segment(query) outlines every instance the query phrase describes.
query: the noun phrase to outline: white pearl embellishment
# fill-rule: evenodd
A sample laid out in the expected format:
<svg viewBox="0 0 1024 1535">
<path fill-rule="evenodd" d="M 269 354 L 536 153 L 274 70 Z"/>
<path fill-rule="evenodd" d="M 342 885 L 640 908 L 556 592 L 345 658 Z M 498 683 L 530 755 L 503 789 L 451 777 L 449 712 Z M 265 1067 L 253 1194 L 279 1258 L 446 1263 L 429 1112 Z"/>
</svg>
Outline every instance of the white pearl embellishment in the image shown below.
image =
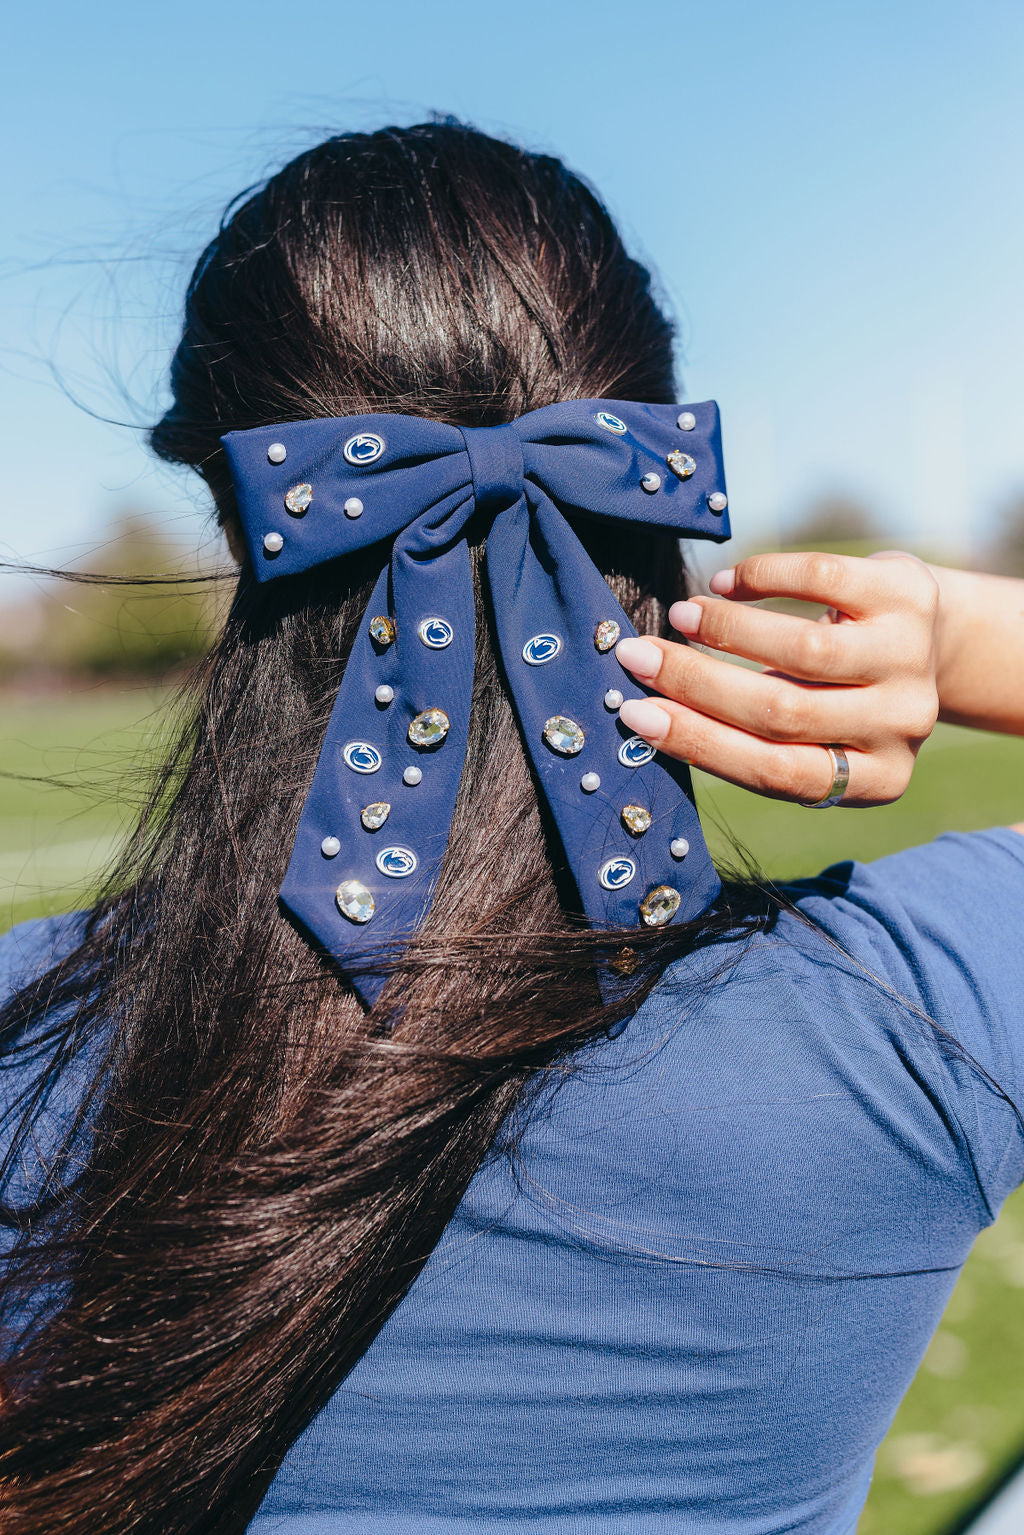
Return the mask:
<svg viewBox="0 0 1024 1535">
<path fill-rule="evenodd" d="M 711 511 L 715 513 L 722 513 L 726 510 L 727 504 L 727 498 L 725 494 L 721 492 L 713 492 L 707 496 L 708 505 Z"/>
<path fill-rule="evenodd" d="M 340 840 L 334 836 L 326 836 L 321 843 L 321 851 L 324 857 L 329 858 L 334 858 L 340 853 L 341 847 Z"/>
<path fill-rule="evenodd" d="M 684 411 L 677 417 L 677 426 L 680 430 L 687 431 L 691 431 L 695 428 L 696 422 L 694 414 L 688 411 Z"/>
<path fill-rule="evenodd" d="M 280 552 L 284 546 L 284 537 L 278 532 L 271 532 L 266 534 L 263 540 L 263 546 L 266 552 L 270 554 L 275 554 Z"/>
<path fill-rule="evenodd" d="M 406 768 L 403 773 L 403 779 L 404 783 L 410 786 L 416 786 L 422 781 L 422 770 L 417 766 L 413 765 Z"/>
<path fill-rule="evenodd" d="M 594 793 L 600 786 L 601 781 L 599 775 L 595 772 L 591 771 L 584 774 L 581 778 L 581 789 L 586 793 Z"/>
<path fill-rule="evenodd" d="M 658 491 L 661 487 L 662 481 L 661 476 L 650 471 L 643 476 L 640 483 L 645 492 L 652 494 Z"/>
<path fill-rule="evenodd" d="M 624 701 L 624 697 L 621 691 L 613 688 L 606 691 L 603 702 L 606 708 L 612 711 L 618 710 Z"/>
<path fill-rule="evenodd" d="M 353 519 L 357 518 L 362 515 L 364 508 L 362 501 L 357 497 L 350 497 L 344 502 L 343 509 L 346 516 Z"/>
<path fill-rule="evenodd" d="M 274 464 L 279 464 L 285 461 L 287 454 L 287 450 L 284 444 L 278 442 L 274 442 L 268 447 L 267 454 L 268 460 Z"/>
<path fill-rule="evenodd" d="M 390 704 L 394 698 L 394 690 L 390 685 L 382 684 L 375 689 L 375 698 L 376 702 L 383 705 Z"/>
<path fill-rule="evenodd" d="M 680 860 L 686 857 L 690 849 L 688 841 L 684 838 L 680 837 L 672 840 L 670 844 L 670 852 L 673 858 Z"/>
</svg>

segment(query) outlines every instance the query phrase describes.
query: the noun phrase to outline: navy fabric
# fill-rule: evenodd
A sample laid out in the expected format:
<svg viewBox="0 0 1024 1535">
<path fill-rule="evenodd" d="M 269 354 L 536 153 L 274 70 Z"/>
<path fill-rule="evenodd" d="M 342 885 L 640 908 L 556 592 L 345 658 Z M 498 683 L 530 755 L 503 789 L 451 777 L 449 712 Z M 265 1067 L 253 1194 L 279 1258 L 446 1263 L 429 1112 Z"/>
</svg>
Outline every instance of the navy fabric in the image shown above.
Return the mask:
<svg viewBox="0 0 1024 1535">
<path fill-rule="evenodd" d="M 789 892 L 820 933 L 793 914 L 743 948 L 721 944 L 673 966 L 619 1037 L 591 1049 L 514 1124 L 477 1175 L 426 1268 L 361 1361 L 289 1453 L 251 1527 L 251 1535 L 724 1535 L 854 1535 L 875 1451 L 921 1358 L 974 1238 L 1024 1176 L 1024 1134 L 1002 1095 L 920 1016 L 927 1013 L 1024 1107 L 1024 837 L 998 830 L 944 838 L 870 865 L 843 865 Z M 32 926 L 0 943 L 0 973 L 42 965 L 55 934 Z"/>
<path fill-rule="evenodd" d="M 679 892 L 678 919 L 694 918 L 710 904 L 720 887 L 703 840 L 686 766 L 660 757 L 622 725 L 603 699 L 610 688 L 640 698 L 645 691 L 594 638 L 601 621 L 615 621 L 623 637 L 636 633 L 566 519 L 591 516 L 647 523 L 718 541 L 729 537 L 728 515 L 709 504 L 725 491 L 718 409 L 712 401 L 685 407 L 687 428 L 677 425 L 684 406 L 591 400 L 558 403 L 491 428 L 462 428 L 413 417 L 383 414 L 296 422 L 228 434 L 223 438 L 252 564 L 260 581 L 293 575 L 389 537 L 396 540 L 347 663 L 281 892 L 285 907 L 373 1001 L 383 981 L 367 958 L 415 930 L 424 916 L 445 852 L 468 739 L 474 660 L 474 604 L 466 525 L 474 515 L 487 518 L 487 569 L 504 667 L 527 749 L 559 831 L 587 919 L 598 925 L 638 925 L 641 902 L 657 886 Z M 375 910 L 366 925 L 347 919 L 334 899 L 340 883 L 356 878 L 371 894 Z M 562 755 L 544 740 L 545 721 L 558 714 L 576 722 L 586 739 L 576 754 Z M 438 744 L 413 745 L 407 733 L 415 716 L 426 709 L 443 709 L 451 728 Z M 631 802 L 651 812 L 650 830 L 635 837 L 620 813 Z M 392 807 L 384 826 L 368 830 L 361 811 L 379 801 Z M 369 631 L 374 616 L 393 620 L 397 637 L 380 644 Z M 555 640 L 546 659 L 527 662 L 523 650 L 540 636 Z M 420 639 L 420 626 L 433 620 L 435 645 Z M 669 850 L 680 838 L 690 846 L 684 861 Z M 596 772 L 601 787 L 587 793 L 580 781 Z M 381 684 L 394 689 L 392 701 L 376 701 Z M 423 775 L 414 786 L 403 779 L 410 767 Z M 657 489 L 642 488 L 649 475 L 658 476 Z M 307 485 L 301 504 L 288 494 Z"/>
</svg>

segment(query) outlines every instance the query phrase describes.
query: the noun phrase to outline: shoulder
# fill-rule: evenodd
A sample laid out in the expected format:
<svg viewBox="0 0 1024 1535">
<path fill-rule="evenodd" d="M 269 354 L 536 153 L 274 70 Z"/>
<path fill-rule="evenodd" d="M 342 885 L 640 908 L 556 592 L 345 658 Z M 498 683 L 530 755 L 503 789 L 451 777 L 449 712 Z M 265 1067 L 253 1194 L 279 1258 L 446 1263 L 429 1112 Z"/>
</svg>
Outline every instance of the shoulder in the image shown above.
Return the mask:
<svg viewBox="0 0 1024 1535">
<path fill-rule="evenodd" d="M 0 936 L 0 1006 L 4 1005 L 14 993 L 42 973 L 73 947 L 81 935 L 87 915 L 84 911 L 29 920 L 16 925 Z"/>
</svg>

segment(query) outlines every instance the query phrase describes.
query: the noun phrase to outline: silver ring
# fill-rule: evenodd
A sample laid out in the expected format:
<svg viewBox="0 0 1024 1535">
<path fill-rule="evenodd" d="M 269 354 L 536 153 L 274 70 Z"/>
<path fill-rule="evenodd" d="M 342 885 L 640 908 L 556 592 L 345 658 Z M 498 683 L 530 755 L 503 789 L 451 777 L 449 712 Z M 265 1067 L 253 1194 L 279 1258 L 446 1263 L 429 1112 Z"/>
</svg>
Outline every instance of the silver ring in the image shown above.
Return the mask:
<svg viewBox="0 0 1024 1535">
<path fill-rule="evenodd" d="M 834 807 L 841 802 L 849 784 L 850 768 L 846 752 L 843 746 L 835 743 L 823 744 L 823 748 L 829 755 L 833 770 L 832 783 L 825 797 L 818 801 L 806 805 L 805 808 L 821 809 Z"/>
</svg>

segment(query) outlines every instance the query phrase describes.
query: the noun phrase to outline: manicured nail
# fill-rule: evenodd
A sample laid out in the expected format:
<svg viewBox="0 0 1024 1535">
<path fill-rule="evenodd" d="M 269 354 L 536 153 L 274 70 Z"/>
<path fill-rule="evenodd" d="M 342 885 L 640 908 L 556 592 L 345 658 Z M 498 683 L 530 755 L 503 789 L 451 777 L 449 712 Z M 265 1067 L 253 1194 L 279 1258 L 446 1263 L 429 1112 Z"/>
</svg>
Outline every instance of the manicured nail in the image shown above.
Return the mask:
<svg viewBox="0 0 1024 1535">
<path fill-rule="evenodd" d="M 626 699 L 619 709 L 619 718 L 626 727 L 655 745 L 668 734 L 671 722 L 670 718 L 666 711 L 648 699 Z"/>
<path fill-rule="evenodd" d="M 703 611 L 698 603 L 687 600 L 674 603 L 669 610 L 669 621 L 676 630 L 688 636 L 695 636 L 699 631 Z"/>
<path fill-rule="evenodd" d="M 619 662 L 636 676 L 646 679 L 652 679 L 656 677 L 661 668 L 663 658 L 660 649 L 648 640 L 640 638 L 627 638 L 619 641 L 614 653 Z"/>
<path fill-rule="evenodd" d="M 736 572 L 734 567 L 716 572 L 709 581 L 709 589 L 717 595 L 724 596 L 731 595 L 735 589 L 736 579 Z"/>
</svg>

